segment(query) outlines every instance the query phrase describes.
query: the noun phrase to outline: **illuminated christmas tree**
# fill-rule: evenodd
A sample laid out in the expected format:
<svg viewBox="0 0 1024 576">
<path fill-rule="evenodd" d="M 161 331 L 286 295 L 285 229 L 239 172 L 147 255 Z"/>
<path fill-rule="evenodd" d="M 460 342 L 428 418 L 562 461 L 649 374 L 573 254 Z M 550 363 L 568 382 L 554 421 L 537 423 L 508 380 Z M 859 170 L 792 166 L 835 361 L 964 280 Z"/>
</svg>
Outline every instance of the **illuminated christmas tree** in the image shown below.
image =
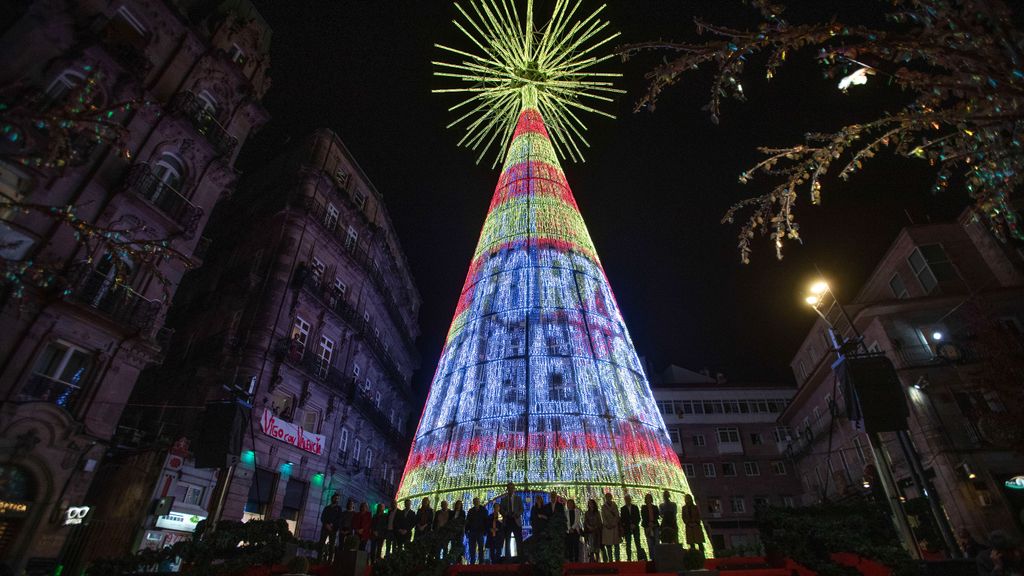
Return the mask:
<svg viewBox="0 0 1024 576">
<path fill-rule="evenodd" d="M 504 491 L 507 481 L 523 490 L 556 491 L 582 501 L 610 490 L 620 504 L 625 491 L 639 503 L 647 492 L 660 502 L 662 489 L 670 489 L 680 504 L 688 485 L 590 236 L 559 162 L 557 152 L 578 158 L 581 124 L 574 111 L 595 111 L 579 101 L 613 91 L 606 74 L 584 70 L 605 59 L 588 55 L 614 36 L 594 40 L 606 25 L 593 14 L 577 23 L 568 22 L 575 10 L 558 1 L 551 21 L 536 34 L 531 27 L 532 9 L 528 6 L 524 28 L 509 3 L 493 4 L 488 0 L 462 13 L 469 23 L 459 26 L 485 54 L 479 56 L 448 48 L 466 59 L 460 64 L 444 64 L 441 74 L 467 81 L 467 87 L 440 91 L 466 91 L 471 97 L 454 107 L 471 107 L 476 112 L 457 120 L 468 122 L 464 144 L 484 149 L 493 141 L 506 142 L 503 166 L 454 316 L 399 489 L 399 498 L 470 499 L 478 496 L 486 500 Z"/>
</svg>

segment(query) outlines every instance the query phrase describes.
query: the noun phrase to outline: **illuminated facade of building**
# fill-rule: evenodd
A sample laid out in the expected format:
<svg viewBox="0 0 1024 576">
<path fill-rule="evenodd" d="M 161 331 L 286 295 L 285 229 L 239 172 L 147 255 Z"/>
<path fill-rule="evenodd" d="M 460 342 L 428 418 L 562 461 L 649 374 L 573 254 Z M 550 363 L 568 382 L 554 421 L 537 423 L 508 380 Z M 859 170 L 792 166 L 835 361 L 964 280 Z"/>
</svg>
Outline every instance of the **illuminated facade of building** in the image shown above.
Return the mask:
<svg viewBox="0 0 1024 576">
<path fill-rule="evenodd" d="M 593 244 L 551 144 L 545 124 L 538 110 L 526 104 L 519 117 L 433 381 L 399 489 L 399 498 L 465 499 L 494 497 L 511 481 L 525 491 L 557 491 L 580 500 L 610 491 L 620 503 L 624 492 L 635 497 L 669 488 L 680 502 L 689 488 Z"/>
</svg>

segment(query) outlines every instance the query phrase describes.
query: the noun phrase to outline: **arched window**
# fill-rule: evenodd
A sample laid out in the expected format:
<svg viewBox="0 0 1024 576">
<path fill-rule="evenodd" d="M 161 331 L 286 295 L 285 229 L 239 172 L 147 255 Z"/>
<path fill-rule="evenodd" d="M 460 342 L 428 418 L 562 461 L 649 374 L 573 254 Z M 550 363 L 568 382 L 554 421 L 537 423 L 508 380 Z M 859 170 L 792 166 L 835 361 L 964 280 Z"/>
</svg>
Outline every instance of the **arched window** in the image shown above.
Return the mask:
<svg viewBox="0 0 1024 576">
<path fill-rule="evenodd" d="M 184 163 L 180 157 L 171 152 L 164 152 L 153 166 L 153 173 L 162 183 L 180 192 L 184 187 L 187 174 Z"/>
<path fill-rule="evenodd" d="M 218 117 L 219 111 L 219 104 L 216 98 L 208 91 L 204 89 L 198 92 L 196 95 L 197 100 L 203 110 L 215 119 Z"/>
<path fill-rule="evenodd" d="M 63 100 L 72 90 L 85 83 L 86 78 L 84 74 L 77 70 L 68 68 L 61 72 L 50 84 L 46 90 L 46 98 L 48 103 L 52 104 Z"/>
</svg>

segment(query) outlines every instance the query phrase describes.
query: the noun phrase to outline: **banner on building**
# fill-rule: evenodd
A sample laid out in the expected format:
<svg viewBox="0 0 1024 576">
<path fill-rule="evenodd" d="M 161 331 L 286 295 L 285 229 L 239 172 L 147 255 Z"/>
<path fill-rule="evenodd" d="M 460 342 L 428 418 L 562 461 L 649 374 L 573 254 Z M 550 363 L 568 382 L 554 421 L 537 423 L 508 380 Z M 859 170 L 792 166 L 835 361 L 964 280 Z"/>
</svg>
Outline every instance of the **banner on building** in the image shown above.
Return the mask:
<svg viewBox="0 0 1024 576">
<path fill-rule="evenodd" d="M 325 442 L 325 436 L 306 431 L 297 425 L 280 419 L 269 410 L 264 409 L 261 420 L 261 430 L 266 435 L 316 455 L 322 455 Z"/>
</svg>

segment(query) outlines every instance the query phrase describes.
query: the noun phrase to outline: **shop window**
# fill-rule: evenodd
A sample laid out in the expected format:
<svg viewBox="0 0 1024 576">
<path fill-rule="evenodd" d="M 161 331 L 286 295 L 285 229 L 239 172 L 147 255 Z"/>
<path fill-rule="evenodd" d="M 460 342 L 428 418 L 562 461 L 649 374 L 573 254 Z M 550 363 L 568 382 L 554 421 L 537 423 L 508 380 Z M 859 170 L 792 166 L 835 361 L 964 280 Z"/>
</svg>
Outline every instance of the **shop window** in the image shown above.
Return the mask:
<svg viewBox="0 0 1024 576">
<path fill-rule="evenodd" d="M 286 486 L 281 512 L 281 518 L 285 520 L 291 533 L 297 536 L 297 527 L 301 519 L 302 511 L 304 507 L 307 489 L 307 483 L 299 480 L 294 477 L 289 477 Z"/>
<path fill-rule="evenodd" d="M 242 522 L 265 519 L 272 501 L 273 488 L 277 481 L 277 474 L 261 468 L 257 468 L 253 475 L 243 513 Z"/>
</svg>

